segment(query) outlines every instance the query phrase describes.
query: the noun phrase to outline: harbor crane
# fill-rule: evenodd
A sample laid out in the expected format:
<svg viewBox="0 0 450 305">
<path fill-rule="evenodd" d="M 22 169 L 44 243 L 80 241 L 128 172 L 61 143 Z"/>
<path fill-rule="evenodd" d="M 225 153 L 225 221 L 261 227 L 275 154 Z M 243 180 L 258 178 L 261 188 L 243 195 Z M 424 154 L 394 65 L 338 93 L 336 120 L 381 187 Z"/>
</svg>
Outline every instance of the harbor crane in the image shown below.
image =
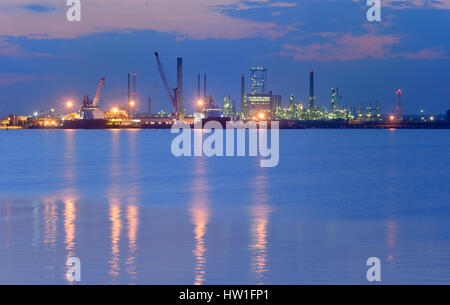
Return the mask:
<svg viewBox="0 0 450 305">
<path fill-rule="evenodd" d="M 171 90 L 166 77 L 163 67 L 159 58 L 159 56 L 158 52 L 155 52 L 155 58 L 156 56 L 158 70 L 164 86 L 166 91 L 166 93 L 174 108 L 174 113 L 176 118 L 178 118 L 180 112 L 178 108 L 177 96 L 178 88 L 173 89 Z M 173 95 L 172 93 L 173 90 Z"/>
<path fill-rule="evenodd" d="M 98 107 L 99 103 L 100 94 L 105 82 L 105 78 L 101 78 L 100 82 L 97 89 L 95 97 L 93 101 L 93 105 L 94 107 Z"/>
<path fill-rule="evenodd" d="M 99 85 L 98 85 L 95 97 L 93 101 L 90 100 L 88 96 L 85 96 L 80 111 L 80 117 L 83 119 L 91 120 L 98 119 L 104 119 L 104 114 L 99 108 L 99 101 L 102 89 L 105 83 L 105 78 L 101 78 Z"/>
</svg>

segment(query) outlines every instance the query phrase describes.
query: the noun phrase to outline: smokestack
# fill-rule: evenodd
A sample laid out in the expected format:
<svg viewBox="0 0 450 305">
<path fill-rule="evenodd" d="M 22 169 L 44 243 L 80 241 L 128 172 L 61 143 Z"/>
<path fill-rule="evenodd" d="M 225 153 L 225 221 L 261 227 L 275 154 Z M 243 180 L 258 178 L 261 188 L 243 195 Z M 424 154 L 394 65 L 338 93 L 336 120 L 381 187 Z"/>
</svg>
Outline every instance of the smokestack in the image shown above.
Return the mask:
<svg viewBox="0 0 450 305">
<path fill-rule="evenodd" d="M 136 102 L 136 73 L 133 73 L 133 94 L 132 92 L 133 97 L 133 101 Z"/>
<path fill-rule="evenodd" d="M 332 95 L 331 96 L 331 109 L 334 114 L 335 111 L 336 104 L 335 101 L 336 95 L 336 91 L 333 87 L 331 90 Z"/>
<path fill-rule="evenodd" d="M 177 60 L 177 106 L 179 114 L 181 114 L 183 111 L 183 90 L 182 75 L 183 61 L 181 57 L 178 57 Z"/>
<path fill-rule="evenodd" d="M 198 73 L 198 95 L 197 97 L 199 101 L 201 98 L 201 86 L 200 81 L 201 83 L 200 77 L 201 79 L 200 73 Z"/>
<path fill-rule="evenodd" d="M 128 101 L 127 108 L 130 101 L 130 94 L 131 96 L 130 85 L 131 85 L 130 80 L 131 76 L 129 72 L 128 75 Z"/>
<path fill-rule="evenodd" d="M 339 92 L 339 88 L 336 89 L 337 104 L 337 108 L 339 111 L 340 107 L 339 108 L 340 100 L 339 102 L 340 99 Z"/>
<path fill-rule="evenodd" d="M 149 96 L 148 101 L 148 115 L 151 115 L 152 111 L 151 113 L 151 99 Z"/>
<path fill-rule="evenodd" d="M 243 73 L 241 76 L 241 112 L 244 112 L 245 108 L 245 76 Z"/>
<path fill-rule="evenodd" d="M 403 120 L 402 103 L 401 105 L 402 90 L 400 89 L 399 88 L 396 92 L 397 97 L 398 95 L 398 99 L 397 108 L 396 106 L 398 120 Z"/>
<path fill-rule="evenodd" d="M 206 103 L 207 95 L 207 77 L 205 72 L 204 77 L 204 97 Z"/>
<path fill-rule="evenodd" d="M 314 93 L 314 72 L 312 69 L 310 72 L 310 96 L 309 100 L 310 104 L 310 107 L 314 107 L 314 102 L 315 98 Z"/>
</svg>

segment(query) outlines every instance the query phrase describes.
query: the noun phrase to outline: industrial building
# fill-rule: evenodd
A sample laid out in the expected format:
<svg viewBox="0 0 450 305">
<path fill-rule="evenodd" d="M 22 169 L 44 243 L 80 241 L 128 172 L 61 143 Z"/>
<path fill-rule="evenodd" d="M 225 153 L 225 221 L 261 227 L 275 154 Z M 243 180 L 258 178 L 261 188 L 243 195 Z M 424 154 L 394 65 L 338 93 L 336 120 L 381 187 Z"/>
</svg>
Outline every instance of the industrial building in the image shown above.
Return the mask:
<svg viewBox="0 0 450 305">
<path fill-rule="evenodd" d="M 281 104 L 281 96 L 277 95 L 273 95 L 272 91 L 266 92 L 267 83 L 266 82 L 266 74 L 269 69 L 262 67 L 250 67 L 250 92 L 245 95 L 245 79 L 243 75 L 241 78 L 241 104 L 243 116 L 244 119 L 251 119 L 255 120 L 266 119 L 275 119 L 276 104 Z"/>
<path fill-rule="evenodd" d="M 380 103 L 377 101 L 373 103 L 369 101 L 369 104 L 363 107 L 362 107 L 358 105 L 357 115 L 357 119 L 363 121 L 369 121 L 369 122 L 382 120 Z"/>
</svg>

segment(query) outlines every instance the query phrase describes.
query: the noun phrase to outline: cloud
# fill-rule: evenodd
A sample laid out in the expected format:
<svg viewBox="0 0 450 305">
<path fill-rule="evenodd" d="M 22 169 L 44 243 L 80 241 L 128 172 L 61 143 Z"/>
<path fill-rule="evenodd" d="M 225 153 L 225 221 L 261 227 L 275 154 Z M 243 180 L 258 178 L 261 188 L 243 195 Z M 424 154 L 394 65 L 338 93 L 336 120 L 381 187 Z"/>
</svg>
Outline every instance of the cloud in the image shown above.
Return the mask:
<svg viewBox="0 0 450 305">
<path fill-rule="evenodd" d="M 387 35 L 365 34 L 358 36 L 354 36 L 351 34 L 344 34 L 336 38 L 332 38 L 330 42 L 320 43 L 313 43 L 303 46 L 288 44 L 283 45 L 283 51 L 279 52 L 280 55 L 289 56 L 298 61 L 314 60 L 317 61 L 343 61 L 370 58 L 379 58 L 379 59 L 391 57 L 390 52 L 390 46 L 400 43 L 400 38 L 395 35 Z"/>
<path fill-rule="evenodd" d="M 275 8 L 287 8 L 296 7 L 298 3 L 290 2 L 282 2 L 280 1 L 276 2 L 272 2 L 268 0 L 248 0 L 246 1 L 235 1 L 238 2 L 234 5 L 229 6 L 229 8 L 233 8 L 238 11 L 259 8 L 268 8 L 266 7 Z"/>
<path fill-rule="evenodd" d="M 450 9 L 450 0 L 381 0 L 382 7 L 388 7 L 394 9 Z M 351 0 L 354 2 L 362 2 L 366 5 L 366 0 Z"/>
<path fill-rule="evenodd" d="M 25 51 L 22 47 L 4 39 L 0 38 L 0 56 L 17 57 L 50 57 L 54 55 L 44 53 Z"/>
<path fill-rule="evenodd" d="M 21 7 L 27 10 L 33 11 L 36 12 L 43 13 L 48 12 L 53 10 L 55 9 L 49 6 L 34 4 L 28 4 L 26 5 L 22 5 Z"/>
<path fill-rule="evenodd" d="M 440 9 L 450 9 L 450 0 L 395 0 L 383 0 L 381 1 L 383 6 L 388 7 L 395 9 L 405 9 L 417 8 Z"/>
<path fill-rule="evenodd" d="M 446 51 L 442 48 L 426 48 L 413 53 L 401 53 L 400 56 L 401 56 L 408 59 L 430 59 L 428 60 L 435 59 L 447 59 L 450 57 L 446 55 Z"/>
<path fill-rule="evenodd" d="M 121 0 L 81 0 L 81 22 L 67 22 L 66 13 L 69 7 L 65 5 L 65 1 L 57 0 L 42 0 L 40 5 L 30 7 L 29 0 L 2 0 L 0 7 L 0 36 L 24 36 L 37 35 L 48 38 L 75 38 L 94 33 L 123 30 L 154 30 L 160 32 L 173 33 L 179 38 L 204 39 L 212 38 L 221 39 L 237 39 L 255 37 L 262 37 L 273 39 L 283 36 L 289 31 L 289 27 L 278 25 L 272 22 L 260 22 L 247 20 L 229 16 L 225 13 L 233 7 L 237 8 L 244 0 L 129 0 L 125 1 Z M 256 4 L 277 8 L 292 6 L 296 4 L 284 2 L 273 2 L 266 0 L 259 1 L 249 1 Z M 29 9 L 23 9 L 26 5 Z"/>
<path fill-rule="evenodd" d="M 39 76 L 31 75 L 11 74 L 0 74 L 0 87 L 4 87 L 9 86 L 14 84 L 28 82 L 36 80 L 47 80 L 54 79 L 54 77 L 50 76 Z"/>
<path fill-rule="evenodd" d="M 279 52 L 279 55 L 292 57 L 294 60 L 301 61 L 346 61 L 370 58 L 381 59 L 401 57 L 408 59 L 444 59 L 448 57 L 444 48 L 428 48 L 420 50 L 416 52 L 408 53 L 406 52 L 397 54 L 392 51 L 392 46 L 402 43 L 400 36 L 390 34 L 386 35 L 372 34 L 363 34 L 359 36 L 355 36 L 351 34 L 334 35 L 328 35 L 328 33 L 319 33 L 321 37 L 328 38 L 328 42 L 321 43 L 317 42 L 306 45 L 301 45 L 285 44 L 282 46 L 283 50 Z"/>
</svg>

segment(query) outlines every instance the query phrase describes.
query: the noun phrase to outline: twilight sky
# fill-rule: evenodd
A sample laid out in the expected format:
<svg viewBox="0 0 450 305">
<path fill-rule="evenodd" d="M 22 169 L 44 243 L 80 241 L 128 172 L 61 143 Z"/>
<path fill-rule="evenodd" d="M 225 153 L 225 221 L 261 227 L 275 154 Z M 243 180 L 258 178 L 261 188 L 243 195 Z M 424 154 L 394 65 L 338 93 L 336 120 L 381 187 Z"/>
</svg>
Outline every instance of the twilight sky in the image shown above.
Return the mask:
<svg viewBox="0 0 450 305">
<path fill-rule="evenodd" d="M 100 78 L 107 78 L 101 105 L 104 109 L 125 103 L 127 92 L 127 72 L 137 72 L 138 109 L 146 110 L 146 100 L 150 95 L 154 101 L 153 112 L 171 109 L 156 70 L 154 51 L 159 52 L 172 87 L 176 86 L 176 56 L 184 57 L 184 105 L 191 112 L 196 94 L 197 72 L 208 73 L 208 91 L 220 105 L 228 94 L 239 104 L 240 94 L 240 75 L 253 65 L 261 65 L 269 68 L 268 87 L 275 93 L 283 95 L 283 104 L 288 105 L 289 94 L 294 94 L 297 102 L 307 102 L 309 70 L 315 69 L 317 104 L 329 107 L 330 88 L 338 86 L 344 97 L 344 104 L 355 105 L 380 100 L 384 114 L 390 112 L 396 101 L 394 90 L 400 88 L 404 91 L 404 109 L 406 113 L 416 113 L 422 108 L 428 113 L 444 113 L 450 106 L 450 0 L 382 0 L 382 22 L 369 23 L 366 18 L 366 0 L 107 0 L 82 0 L 81 22 L 67 22 L 66 17 L 66 0 L 0 0 L 0 116 L 12 113 L 30 113 L 51 108 L 63 109 L 67 98 L 79 103 L 85 94 L 93 96 Z"/>
</svg>

